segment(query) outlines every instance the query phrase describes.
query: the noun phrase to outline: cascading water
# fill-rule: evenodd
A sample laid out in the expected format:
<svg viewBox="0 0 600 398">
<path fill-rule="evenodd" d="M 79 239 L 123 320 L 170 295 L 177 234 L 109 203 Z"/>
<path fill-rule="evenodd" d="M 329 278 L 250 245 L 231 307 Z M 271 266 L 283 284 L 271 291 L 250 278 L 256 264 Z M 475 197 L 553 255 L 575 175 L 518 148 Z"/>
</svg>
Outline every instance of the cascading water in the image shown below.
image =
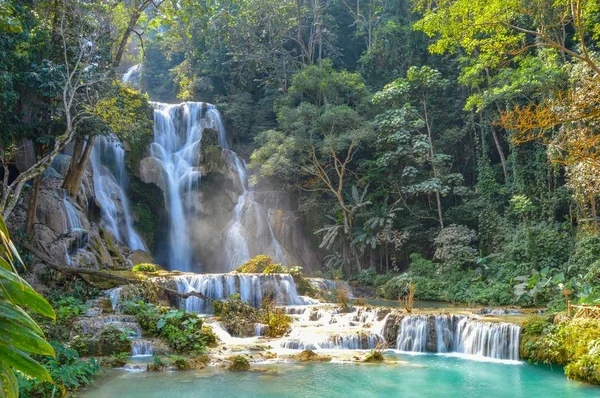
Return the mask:
<svg viewBox="0 0 600 398">
<path fill-rule="evenodd" d="M 506 360 L 519 360 L 520 327 L 515 324 L 482 322 L 465 316 L 447 315 L 410 315 L 404 317 L 400 324 L 396 346 L 398 350 L 414 352 L 430 352 L 445 353 L 452 352 L 482 357 Z"/>
<path fill-rule="evenodd" d="M 193 291 L 200 292 L 214 300 L 223 300 L 234 294 L 239 294 L 242 299 L 255 307 L 259 307 L 265 295 L 272 295 L 278 305 L 305 305 L 314 304 L 316 300 L 298 295 L 293 278 L 288 274 L 196 274 L 177 277 L 177 291 L 184 293 Z M 210 303 L 197 297 L 190 297 L 185 299 L 182 306 L 189 312 L 210 313 L 212 308 Z"/>
<path fill-rule="evenodd" d="M 122 82 L 129 85 L 133 87 L 139 87 L 140 81 L 141 64 L 137 64 L 129 68 L 122 78 Z"/>
<path fill-rule="evenodd" d="M 64 229 L 66 234 L 76 234 L 75 246 L 74 251 L 84 247 L 87 242 L 87 235 L 83 229 L 79 214 L 72 202 L 72 200 L 65 191 L 63 194 L 63 204 L 65 211 L 67 217 L 66 217 Z M 68 248 L 66 243 L 64 243 L 65 257 L 67 265 L 72 265 L 71 252 L 74 248 Z"/>
<path fill-rule="evenodd" d="M 131 341 L 132 352 L 132 356 L 149 356 L 154 354 L 154 348 L 152 342 L 147 340 L 141 339 Z"/>
<path fill-rule="evenodd" d="M 127 181 L 125 165 L 125 152 L 116 137 L 97 136 L 91 155 L 95 195 L 102 214 L 102 218 L 107 227 L 118 240 L 127 245 L 133 250 L 146 250 L 143 241 L 134 229 L 128 199 L 126 193 Z"/>
<path fill-rule="evenodd" d="M 193 262 L 192 249 L 190 238 L 190 205 L 193 200 L 192 189 L 198 185 L 201 177 L 201 173 L 198 168 L 201 142 L 203 128 L 201 120 L 203 103 L 199 102 L 190 102 L 175 105 L 152 102 L 154 109 L 154 141 L 151 145 L 150 154 L 161 165 L 164 184 L 163 188 L 169 216 L 169 256 L 168 263 L 171 268 L 183 271 L 191 271 Z M 211 118 L 215 128 L 222 123 L 218 115 Z"/>
</svg>

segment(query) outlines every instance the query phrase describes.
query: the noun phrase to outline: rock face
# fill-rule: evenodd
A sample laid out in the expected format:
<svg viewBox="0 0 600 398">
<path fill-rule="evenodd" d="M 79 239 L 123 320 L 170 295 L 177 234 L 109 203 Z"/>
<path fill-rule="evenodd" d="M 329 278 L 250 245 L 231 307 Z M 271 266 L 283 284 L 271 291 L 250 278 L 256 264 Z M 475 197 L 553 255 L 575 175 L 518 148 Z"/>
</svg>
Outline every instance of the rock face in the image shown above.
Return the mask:
<svg viewBox="0 0 600 398">
<path fill-rule="evenodd" d="M 128 259 L 130 251 L 99 223 L 99 210 L 96 205 L 91 166 L 86 170 L 80 191 L 76 198 L 71 198 L 61 186 L 70 161 L 70 155 L 59 154 L 53 161 L 50 167 L 44 172 L 41 185 L 35 223 L 35 233 L 33 239 L 37 242 L 37 246 L 45 251 L 47 255 L 61 265 L 99 269 L 130 269 L 133 263 Z M 30 197 L 26 196 L 22 202 L 16 207 L 8 221 L 8 225 L 12 232 L 25 229 L 26 215 Z"/>
<path fill-rule="evenodd" d="M 396 311 L 390 313 L 386 316 L 382 334 L 389 347 L 390 346 L 395 349 L 396 341 L 398 337 L 399 326 L 402 320 L 406 316 L 403 313 Z"/>
</svg>

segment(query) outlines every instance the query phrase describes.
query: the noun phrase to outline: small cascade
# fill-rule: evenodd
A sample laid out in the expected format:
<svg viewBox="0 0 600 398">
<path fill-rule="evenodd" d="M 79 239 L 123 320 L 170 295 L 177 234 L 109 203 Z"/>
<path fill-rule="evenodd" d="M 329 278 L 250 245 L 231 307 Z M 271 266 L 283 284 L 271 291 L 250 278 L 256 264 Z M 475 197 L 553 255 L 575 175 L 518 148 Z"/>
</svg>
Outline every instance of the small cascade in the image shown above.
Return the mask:
<svg viewBox="0 0 600 398">
<path fill-rule="evenodd" d="M 313 351 L 318 349 L 316 345 L 311 343 L 307 343 L 299 340 L 291 339 L 293 340 L 285 340 L 281 342 L 280 346 L 285 349 L 298 350 L 313 350 Z"/>
<path fill-rule="evenodd" d="M 71 254 L 84 247 L 87 245 L 88 236 L 87 231 L 84 230 L 82 225 L 79 213 L 68 194 L 64 190 L 62 202 L 65 210 L 66 218 L 64 221 L 64 226 L 65 234 L 72 234 L 76 239 L 68 246 L 66 242 L 63 243 L 67 265 L 72 265 Z"/>
<path fill-rule="evenodd" d="M 519 359 L 519 349 L 520 327 L 512 324 L 504 323 L 491 323 L 475 321 L 467 318 L 464 318 L 457 323 L 456 331 L 455 352 L 498 359 Z"/>
<path fill-rule="evenodd" d="M 264 324 L 256 323 L 254 329 L 254 336 L 257 337 L 263 336 L 266 335 L 267 331 L 269 330 L 269 326 Z"/>
<path fill-rule="evenodd" d="M 146 250 L 143 241 L 133 228 L 133 223 L 128 199 L 126 194 L 127 180 L 125 161 L 125 152 L 116 137 L 108 138 L 104 136 L 97 136 L 94 145 L 91 157 L 94 187 L 97 202 L 101 210 L 103 221 L 112 234 L 121 242 L 127 245 L 131 250 Z"/>
<path fill-rule="evenodd" d="M 136 64 L 129 68 L 122 78 L 122 82 L 135 88 L 139 88 L 140 82 L 141 64 Z"/>
<path fill-rule="evenodd" d="M 110 289 L 107 293 L 111 302 L 113 312 L 117 313 L 120 309 L 120 295 L 122 288 L 123 287 L 115 287 L 117 288 Z"/>
<path fill-rule="evenodd" d="M 375 334 L 357 333 L 358 334 L 338 335 L 329 336 L 328 339 L 322 341 L 317 345 L 322 349 L 345 349 L 350 350 L 375 349 L 383 339 L 379 336 Z"/>
<path fill-rule="evenodd" d="M 242 299 L 255 307 L 259 307 L 265 295 L 269 294 L 273 296 L 277 305 L 304 305 L 315 304 L 315 300 L 307 297 L 299 296 L 293 278 L 288 274 L 233 274 L 199 274 L 179 276 L 176 280 L 178 291 L 182 293 L 193 291 L 200 292 L 214 300 L 223 300 L 234 294 L 239 294 Z M 189 297 L 183 301 L 183 306 L 187 311 L 203 313 L 208 313 L 212 311 L 211 303 L 196 297 Z"/>
<path fill-rule="evenodd" d="M 427 334 L 428 330 L 427 326 L 428 316 L 422 315 L 418 315 L 416 316 L 408 316 L 402 319 L 396 346 L 398 350 L 416 352 L 426 352 L 427 344 Z"/>
<path fill-rule="evenodd" d="M 151 341 L 142 339 L 131 340 L 132 346 L 132 356 L 149 356 L 153 355 L 154 351 L 153 345 Z"/>
<path fill-rule="evenodd" d="M 496 323 L 484 322 L 464 316 L 450 315 L 408 315 L 403 318 L 400 323 L 396 345 L 397 350 L 412 352 L 457 353 L 490 358 L 508 360 L 519 360 L 520 326 L 507 323 Z"/>
</svg>

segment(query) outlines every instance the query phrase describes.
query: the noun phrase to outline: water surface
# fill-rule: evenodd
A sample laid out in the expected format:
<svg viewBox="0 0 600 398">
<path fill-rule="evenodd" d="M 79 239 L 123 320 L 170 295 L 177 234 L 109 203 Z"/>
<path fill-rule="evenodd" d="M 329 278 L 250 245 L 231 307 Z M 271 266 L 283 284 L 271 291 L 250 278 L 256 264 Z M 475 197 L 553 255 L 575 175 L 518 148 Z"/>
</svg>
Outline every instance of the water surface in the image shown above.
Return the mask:
<svg viewBox="0 0 600 398">
<path fill-rule="evenodd" d="M 572 398 L 600 396 L 600 388 L 567 380 L 560 368 L 551 369 L 547 367 L 527 365 L 523 363 L 513 364 L 474 361 L 450 356 L 388 354 L 387 359 L 404 361 L 396 364 L 379 364 L 333 363 L 257 365 L 256 368 L 271 369 L 277 373 L 231 372 L 215 369 L 180 372 L 142 372 L 134 373 L 115 370 L 109 372 L 97 382 L 97 386 L 79 395 L 88 398 L 118 397 L 123 398 L 242 397 L 328 397 L 529 397 L 565 397 Z"/>
</svg>

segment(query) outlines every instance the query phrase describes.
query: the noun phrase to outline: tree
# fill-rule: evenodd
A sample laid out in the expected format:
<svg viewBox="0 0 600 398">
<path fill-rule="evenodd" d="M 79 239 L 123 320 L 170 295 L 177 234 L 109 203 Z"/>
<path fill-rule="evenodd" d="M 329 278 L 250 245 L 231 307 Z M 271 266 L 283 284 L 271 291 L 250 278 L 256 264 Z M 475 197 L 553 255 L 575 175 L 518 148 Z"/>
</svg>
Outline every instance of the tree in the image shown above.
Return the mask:
<svg viewBox="0 0 600 398">
<path fill-rule="evenodd" d="M 98 45 L 99 31 L 95 32 L 96 36 L 84 30 L 84 6 L 78 2 L 63 0 L 58 10 L 58 19 L 57 36 L 60 42 L 62 62 L 53 66 L 59 69 L 62 77 L 60 83 L 60 115 L 64 121 L 63 132 L 57 137 L 47 154 L 9 183 L 9 174 L 7 170 L 8 160 L 13 154 L 2 147 L 0 152 L 1 164 L 5 170 L 0 199 L 0 211 L 5 218 L 9 217 L 18 201 L 22 190 L 25 184 L 45 171 L 55 156 L 59 153 L 71 142 L 80 124 L 88 118 L 87 110 L 83 105 L 88 97 L 89 91 L 103 79 L 102 71 L 98 71 L 99 65 L 92 65 L 98 61 L 97 56 L 100 49 Z"/>
<path fill-rule="evenodd" d="M 50 305 L 45 299 L 32 289 L 30 285 L 17 274 L 15 267 L 17 265 L 23 266 L 21 259 L 10 238 L 2 216 L 0 216 L 0 287 L 0 347 L 0 379 L 3 396 L 9 398 L 16 398 L 20 395 L 14 371 L 18 371 L 30 377 L 45 381 L 52 382 L 51 376 L 43 366 L 28 355 L 32 354 L 54 356 L 54 350 L 50 344 L 45 341 L 43 332 L 37 324 L 22 308 L 25 308 L 34 313 L 54 319 L 56 314 Z"/>
<path fill-rule="evenodd" d="M 124 9 L 127 21 L 128 21 L 124 31 L 122 34 L 113 59 L 113 67 L 119 67 L 120 63 L 131 34 L 134 33 L 138 36 L 140 43 L 143 49 L 142 34 L 137 31 L 136 28 L 138 21 L 146 9 L 152 5 L 157 10 L 165 0 L 136 0 L 132 2 L 121 2 L 120 4 Z"/>
</svg>

